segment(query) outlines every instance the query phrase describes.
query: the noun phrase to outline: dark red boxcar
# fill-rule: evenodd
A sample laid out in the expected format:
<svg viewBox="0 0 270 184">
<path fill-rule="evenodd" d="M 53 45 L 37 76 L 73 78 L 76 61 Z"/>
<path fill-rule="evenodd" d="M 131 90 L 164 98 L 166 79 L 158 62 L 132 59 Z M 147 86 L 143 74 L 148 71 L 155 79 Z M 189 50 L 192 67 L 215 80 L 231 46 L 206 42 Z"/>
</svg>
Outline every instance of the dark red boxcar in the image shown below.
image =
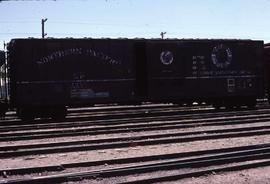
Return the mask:
<svg viewBox="0 0 270 184">
<path fill-rule="evenodd" d="M 126 103 L 134 100 L 135 73 L 134 73 L 132 47 L 131 41 L 127 40 L 95 39 L 13 39 L 9 45 L 9 57 L 10 79 L 11 89 L 10 93 L 11 105 L 22 111 L 32 111 L 39 108 L 46 109 L 63 108 L 64 106 L 79 105 L 88 105 L 98 103 L 106 103 L 117 102 Z"/>
<path fill-rule="evenodd" d="M 180 40 L 174 39 L 170 40 L 152 39 L 13 39 L 10 43 L 8 49 L 8 58 L 10 82 L 10 104 L 22 115 L 39 109 L 58 113 L 67 106 L 82 105 L 89 105 L 99 103 L 135 103 L 144 101 L 182 103 L 198 101 L 206 101 L 218 107 L 222 105 L 228 106 L 237 105 L 254 105 L 257 97 L 262 97 L 264 93 L 263 52 L 263 42 L 247 40 Z"/>
<path fill-rule="evenodd" d="M 255 103 L 256 98 L 262 97 L 264 93 L 263 76 L 263 41 L 237 40 L 150 40 L 146 43 L 149 72 L 148 80 L 149 82 L 149 96 L 153 101 L 160 100 L 177 102 L 190 101 L 207 101 L 219 105 L 235 105 L 242 104 L 251 105 Z"/>
</svg>

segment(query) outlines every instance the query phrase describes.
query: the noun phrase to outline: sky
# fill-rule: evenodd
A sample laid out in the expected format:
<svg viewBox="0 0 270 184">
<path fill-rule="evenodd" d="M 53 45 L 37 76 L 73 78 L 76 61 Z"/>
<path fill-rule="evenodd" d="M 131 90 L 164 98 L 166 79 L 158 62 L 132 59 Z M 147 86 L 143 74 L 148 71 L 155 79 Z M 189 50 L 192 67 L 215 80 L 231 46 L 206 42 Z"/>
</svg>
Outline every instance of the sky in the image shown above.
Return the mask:
<svg viewBox="0 0 270 184">
<path fill-rule="evenodd" d="M 29 38 L 27 37 L 41 38 L 41 19 L 45 18 L 49 19 L 45 22 L 45 30 L 47 37 L 64 38 L 68 37 L 81 38 L 86 37 L 99 38 L 103 37 L 110 38 L 160 38 L 160 32 L 166 32 L 165 38 L 177 38 L 182 39 L 186 38 L 227 39 L 248 39 L 263 40 L 270 43 L 270 0 L 30 0 L 26 1 L 20 0 L 0 0 L 0 49 L 3 49 L 4 42 L 8 42 L 13 38 Z"/>
</svg>

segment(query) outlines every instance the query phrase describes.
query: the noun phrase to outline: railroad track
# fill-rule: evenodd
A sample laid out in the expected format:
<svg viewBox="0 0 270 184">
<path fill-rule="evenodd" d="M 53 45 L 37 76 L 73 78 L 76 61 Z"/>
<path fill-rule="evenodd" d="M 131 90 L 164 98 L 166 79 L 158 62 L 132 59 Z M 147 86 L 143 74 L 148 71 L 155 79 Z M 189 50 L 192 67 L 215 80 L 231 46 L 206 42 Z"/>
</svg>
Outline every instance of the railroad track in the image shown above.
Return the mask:
<svg viewBox="0 0 270 184">
<path fill-rule="evenodd" d="M 107 179 L 118 177 L 116 179 L 117 183 L 152 183 L 156 182 L 177 180 L 189 177 L 195 177 L 216 172 L 232 171 L 266 166 L 270 166 L 270 144 L 263 144 L 247 146 L 227 148 L 179 153 L 158 155 L 143 157 L 137 157 L 98 161 L 73 163 L 58 165 L 53 165 L 45 167 L 41 167 L 19 168 L 0 171 L 3 177 L 9 177 L 13 175 L 28 175 L 23 178 L 17 179 L 4 179 L 0 180 L 0 183 L 12 183 L 21 184 L 25 183 L 29 184 L 42 183 L 60 183 L 70 181 L 76 181 L 86 179 L 96 182 L 102 178 L 103 184 Z M 163 174 L 153 177 L 149 177 L 147 173 L 159 172 L 163 170 Z M 70 169 L 85 168 L 79 172 L 70 172 Z M 33 176 L 37 172 L 41 172 L 45 173 L 45 176 Z M 134 180 L 128 178 L 129 175 L 136 175 L 137 178 L 142 178 Z M 177 174 L 171 174 L 170 171 L 177 171 Z M 110 168 L 106 168 L 106 164 L 110 166 Z M 138 159 L 143 162 L 138 163 Z M 98 170 L 94 169 L 99 166 Z"/>
<path fill-rule="evenodd" d="M 205 108 L 200 107 L 185 109 L 178 109 L 178 107 L 170 107 L 170 109 L 161 109 L 157 111 L 151 110 L 140 110 L 140 112 L 134 111 L 130 114 L 126 112 L 122 112 L 116 115 L 115 114 L 119 112 L 111 112 L 109 118 L 106 113 L 106 115 L 97 115 L 98 118 L 96 118 L 96 114 L 91 114 L 93 115 L 86 116 L 79 114 L 71 118 L 69 117 L 62 121 L 54 121 L 49 119 L 37 120 L 36 121 L 24 124 L 25 122 L 15 119 L 13 121 L 9 120 L 6 122 L 5 120 L 1 120 L 0 125 L 0 129 L 18 128 L 31 127 L 35 127 L 35 126 L 40 128 L 45 127 L 52 127 L 55 125 L 60 126 L 58 125 L 65 124 L 63 125 L 78 123 L 98 122 L 110 120 L 114 121 L 115 120 L 124 120 L 128 118 L 136 119 L 141 117 L 145 118 L 160 117 L 164 117 L 162 116 L 168 117 L 178 115 L 177 117 L 183 116 L 185 118 L 192 118 L 195 116 L 209 116 L 222 115 L 226 116 L 227 115 L 231 115 L 241 113 L 250 113 L 250 110 L 246 110 L 240 109 L 242 110 L 228 111 L 224 110 L 216 111 L 212 108 L 205 107 Z M 263 107 L 253 111 L 255 113 L 261 113 L 260 112 L 270 111 L 268 108 L 263 108 Z"/>
<path fill-rule="evenodd" d="M 227 112 L 229 111 L 220 112 L 216 112 L 210 111 L 202 113 L 199 113 L 195 111 L 191 114 L 187 113 L 187 114 L 178 113 L 178 112 L 169 113 L 165 112 L 157 114 L 153 114 L 145 116 L 145 114 L 141 114 L 141 117 L 128 117 L 128 118 L 125 116 L 121 118 L 110 118 L 104 117 L 104 119 L 96 120 L 91 120 L 66 122 L 59 122 L 44 124 L 39 124 L 39 122 L 34 123 L 36 124 L 26 125 L 10 125 L 0 126 L 0 132 L 16 131 L 23 130 L 29 130 L 34 129 L 32 130 L 40 129 L 59 128 L 80 127 L 84 127 L 92 125 L 101 126 L 118 125 L 122 124 L 126 124 L 130 122 L 135 123 L 146 122 L 146 121 L 169 120 L 174 120 L 193 119 L 217 117 L 228 116 L 243 116 L 250 115 L 252 111 L 253 116 L 254 115 L 266 114 L 270 112 L 270 110 L 268 109 L 257 109 L 259 110 L 247 111 L 236 111 Z"/>
<path fill-rule="evenodd" d="M 137 105 L 139 106 L 132 105 L 116 106 L 118 105 L 107 106 L 109 105 L 103 106 L 88 107 L 78 108 L 69 108 L 68 111 L 69 112 L 66 120 L 64 121 L 70 121 L 83 120 L 91 118 L 96 120 L 101 117 L 108 116 L 112 118 L 118 116 L 126 115 L 127 114 L 135 116 L 144 113 L 148 113 L 147 110 L 151 113 L 158 112 L 174 110 L 182 111 L 184 114 L 191 113 L 195 111 L 201 110 L 203 112 L 212 111 L 215 109 L 211 106 L 207 105 L 200 105 L 182 106 L 175 104 L 147 104 L 143 105 Z M 0 122 L 0 126 L 13 125 L 19 125 L 36 123 L 40 124 L 44 124 L 56 122 L 55 120 L 47 119 L 38 119 L 34 121 L 30 121 L 24 122 L 18 119 L 15 112 L 8 112 L 6 115 L 7 118 L 3 118 Z M 268 108 L 268 104 L 265 100 L 257 101 L 257 106 L 261 109 Z M 226 111 L 224 108 L 217 111 Z M 240 109 L 233 109 L 237 111 Z"/>
<path fill-rule="evenodd" d="M 210 106 L 194 106 L 186 107 L 174 105 L 166 105 L 162 106 L 155 107 L 154 105 L 152 110 L 149 106 L 141 106 L 127 107 L 127 111 L 126 109 L 115 110 L 115 108 L 110 109 L 101 109 L 99 112 L 97 108 L 93 110 L 86 108 L 88 109 L 77 110 L 73 114 L 73 110 L 69 110 L 70 112 L 65 120 L 61 121 L 60 122 L 67 122 L 96 120 L 113 119 L 121 119 L 126 117 L 133 118 L 144 116 L 145 117 L 157 116 L 168 115 L 180 114 L 185 115 L 189 114 L 191 115 L 195 113 L 210 113 L 214 111 L 217 112 L 228 112 L 226 109 L 216 110 Z M 50 119 L 38 119 L 34 121 L 25 122 L 18 119 L 10 119 L 10 118 L 6 120 L 2 119 L 0 123 L 0 127 L 10 126 L 38 124 L 44 124 L 59 123 L 59 121 L 54 120 Z M 264 105 L 260 105 L 259 108 L 262 109 L 269 109 Z M 235 109 L 235 111 L 241 111 L 244 109 Z"/>
<path fill-rule="evenodd" d="M 175 119 L 176 118 L 180 118 L 181 114 L 185 117 L 191 117 L 192 115 L 196 116 L 196 113 L 190 114 L 191 113 L 186 113 L 191 115 L 186 115 L 182 113 L 179 113 L 179 111 L 171 111 L 167 112 L 163 110 L 163 111 L 156 113 L 149 113 L 148 111 L 137 115 L 134 117 L 128 114 L 125 114 L 120 117 L 117 115 L 119 117 L 111 117 L 105 116 L 101 117 L 98 119 L 94 119 L 90 116 L 87 120 L 86 116 L 83 121 L 80 117 L 77 118 L 72 120 L 68 119 L 64 120 L 66 121 L 54 122 L 48 120 L 47 119 L 48 123 L 44 123 L 45 120 L 39 121 L 37 121 L 33 124 L 21 124 L 19 127 L 16 123 L 16 125 L 9 125 L 13 123 L 11 122 L 0 126 L 0 131 L 16 130 L 22 130 L 26 128 L 40 128 L 38 129 L 47 128 L 52 128 L 61 126 L 65 127 L 77 125 L 81 126 L 86 125 L 92 124 L 101 125 L 106 125 L 111 124 L 116 121 L 125 123 L 129 120 L 138 120 L 138 121 L 147 119 L 151 120 L 151 118 L 160 117 L 169 118 L 171 117 Z"/>
<path fill-rule="evenodd" d="M 199 112 L 208 112 L 213 111 L 213 108 L 209 107 L 204 107 L 198 106 L 190 107 L 168 106 L 167 106 L 160 108 L 152 109 L 146 108 L 146 109 L 143 107 L 139 108 L 135 105 L 135 109 L 126 111 L 122 110 L 118 111 L 114 111 L 104 112 L 103 111 L 97 112 L 91 112 L 91 110 L 88 111 L 90 112 L 84 113 L 85 112 L 79 113 L 69 113 L 66 119 L 61 121 L 57 120 L 47 119 L 38 119 L 34 121 L 25 122 L 15 118 L 16 119 L 9 119 L 5 120 L 5 119 L 1 120 L 0 125 L 0 127 L 23 125 L 43 124 L 64 123 L 78 121 L 88 121 L 92 120 L 92 121 L 108 119 L 122 119 L 128 117 L 133 118 L 145 116 L 144 117 L 158 116 L 167 115 L 172 115 L 177 113 L 180 114 L 192 114 L 196 111 Z M 86 110 L 81 110 L 84 111 Z"/>
<path fill-rule="evenodd" d="M 19 159 L 30 156 L 34 158 L 38 156 L 49 154 L 69 153 L 81 151 L 93 151 L 116 150 L 122 148 L 126 149 L 139 146 L 158 146 L 163 144 L 188 143 L 196 141 L 211 141 L 234 138 L 247 138 L 270 134 L 270 109 L 263 106 L 252 110 L 240 110 L 228 111 L 224 110 L 216 111 L 208 107 L 194 107 L 186 108 L 169 105 L 163 108 L 155 105 L 153 110 L 148 106 L 144 109 L 129 107 L 127 109 L 109 108 L 104 107 L 100 110 L 83 109 L 80 115 L 80 110 L 72 109 L 71 117 L 68 117 L 67 121 L 53 121 L 39 120 L 34 122 L 37 124 L 28 124 L 16 125 L 17 121 L 8 120 L 6 124 L 0 124 L 0 142 L 5 144 L 0 147 L 0 159 Z M 8 169 L 0 170 L 3 177 L 0 183 L 59 183 L 87 179 L 87 183 L 94 181 L 98 183 L 100 177 L 105 183 L 113 178 L 114 183 L 152 183 L 163 181 L 177 180 L 182 178 L 199 176 L 213 172 L 230 171 L 270 165 L 270 144 L 263 144 L 249 146 L 179 153 L 105 160 L 86 162 L 63 163 L 59 165 Z M 11 141 L 12 145 L 8 145 L 6 141 Z M 79 136 L 85 136 L 81 140 Z M 27 143 L 28 139 L 33 143 Z M 151 173 L 150 177 L 145 173 Z M 132 179 L 136 175 L 136 181 Z M 44 139 L 43 143 L 39 142 Z"/>
<path fill-rule="evenodd" d="M 240 113 L 244 115 L 250 113 L 250 110 L 237 110 L 231 111 L 221 110 L 217 111 L 210 107 L 206 106 L 200 106 L 190 107 L 186 108 L 173 105 L 165 105 L 165 107 L 162 107 L 158 106 L 154 106 L 153 105 L 154 109 L 148 109 L 152 106 L 143 107 L 140 108 L 136 106 L 132 108 L 139 109 L 139 112 L 133 109 L 131 115 L 129 112 L 121 111 L 110 111 L 109 114 L 103 114 L 103 108 L 99 114 L 95 112 L 99 109 L 94 109 L 94 113 L 91 114 L 92 109 L 81 109 L 82 112 L 89 110 L 88 115 L 82 114 L 73 115 L 69 117 L 63 121 L 58 121 L 47 119 L 38 120 L 31 122 L 24 122 L 17 119 L 13 119 L 3 120 L 0 121 L 0 132 L 5 132 L 9 131 L 22 130 L 37 129 L 58 128 L 62 127 L 63 128 L 78 126 L 82 127 L 92 125 L 105 125 L 121 123 L 126 123 L 130 121 L 137 122 L 145 122 L 146 120 L 153 121 L 160 118 L 169 119 L 167 120 L 190 118 L 192 119 L 199 116 L 206 117 L 214 117 L 221 116 L 236 115 Z M 266 111 L 270 111 L 267 107 L 262 105 L 258 109 L 253 111 L 254 114 L 265 113 Z M 106 111 L 111 110 L 109 107 Z M 76 110 L 77 113 L 81 110 Z M 114 110 L 117 107 L 113 107 Z M 132 107 L 128 107 L 129 110 Z M 73 111 L 72 109 L 69 111 Z"/>
<path fill-rule="evenodd" d="M 79 151 L 84 151 L 104 149 L 108 149 L 128 147 L 139 146 L 153 145 L 175 143 L 179 143 L 195 141 L 204 140 L 219 139 L 241 137 L 246 137 L 262 135 L 266 135 L 270 134 L 270 126 L 254 126 L 252 127 L 236 128 L 208 130 L 204 131 L 195 131 L 175 133 L 167 133 L 155 134 L 139 136 L 130 136 L 114 138 L 97 139 L 93 140 L 75 141 L 63 142 L 51 143 L 35 144 L 31 144 L 12 146 L 8 146 L 0 147 L 0 158 L 16 157 L 21 156 L 54 153 L 72 152 Z"/>
<path fill-rule="evenodd" d="M 190 128 L 197 127 L 222 126 L 227 125 L 248 124 L 252 124 L 264 122 L 270 120 L 269 110 L 262 110 L 260 111 L 249 111 L 239 112 L 237 115 L 231 112 L 218 114 L 219 113 L 207 114 L 199 114 L 191 116 L 181 116 L 181 115 L 153 117 L 145 118 L 144 117 L 138 118 L 133 118 L 110 120 L 108 122 L 104 121 L 96 122 L 83 122 L 68 124 L 46 125 L 37 125 L 18 127 L 10 127 L 0 128 L 0 132 L 5 132 L 0 134 L 0 142 L 7 141 L 16 141 L 23 140 L 40 139 L 61 137 L 80 136 L 89 135 L 112 134 L 118 133 L 137 132 L 153 131 L 164 130 L 173 130 Z M 225 118 L 224 119 L 223 115 L 230 116 Z M 54 128 L 50 130 L 46 130 L 46 129 Z M 36 129 L 40 129 L 37 132 Z"/>
</svg>

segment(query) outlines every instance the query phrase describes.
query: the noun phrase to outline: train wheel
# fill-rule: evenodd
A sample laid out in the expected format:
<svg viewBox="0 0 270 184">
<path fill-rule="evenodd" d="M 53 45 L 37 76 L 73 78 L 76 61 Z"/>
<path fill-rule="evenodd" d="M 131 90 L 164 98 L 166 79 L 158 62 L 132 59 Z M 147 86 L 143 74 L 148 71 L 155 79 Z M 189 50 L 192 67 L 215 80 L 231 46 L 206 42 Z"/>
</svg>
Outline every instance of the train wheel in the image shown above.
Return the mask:
<svg viewBox="0 0 270 184">
<path fill-rule="evenodd" d="M 19 118 L 23 121 L 33 121 L 34 119 L 34 115 L 33 111 L 29 108 L 20 108 L 22 109 L 17 109 L 17 114 Z"/>
<path fill-rule="evenodd" d="M 217 110 L 219 110 L 221 107 L 222 106 L 221 103 L 217 102 L 216 102 L 211 105 Z"/>
<path fill-rule="evenodd" d="M 233 102 L 229 101 L 227 102 L 225 102 L 225 108 L 228 110 L 233 110 L 235 105 Z"/>
<path fill-rule="evenodd" d="M 7 112 L 8 108 L 8 105 L 4 103 L 0 102 L 0 117 L 4 117 L 6 112 Z"/>
<path fill-rule="evenodd" d="M 65 119 L 65 118 L 67 114 L 67 108 L 65 107 L 58 107 L 56 108 L 55 108 L 51 116 L 52 119 L 57 120 L 61 120 Z"/>
<path fill-rule="evenodd" d="M 240 110 L 242 105 L 241 104 L 237 104 L 236 107 L 237 110 Z"/>
<path fill-rule="evenodd" d="M 251 99 L 253 100 L 249 100 L 247 103 L 247 107 L 250 109 L 254 109 L 256 105 L 256 99 Z"/>
<path fill-rule="evenodd" d="M 235 107 L 231 104 L 227 104 L 226 106 L 225 104 L 225 108 L 228 110 L 233 110 L 234 108 Z"/>
<path fill-rule="evenodd" d="M 0 109 L 0 117 L 4 117 L 6 113 L 6 110 L 2 109 Z"/>
</svg>

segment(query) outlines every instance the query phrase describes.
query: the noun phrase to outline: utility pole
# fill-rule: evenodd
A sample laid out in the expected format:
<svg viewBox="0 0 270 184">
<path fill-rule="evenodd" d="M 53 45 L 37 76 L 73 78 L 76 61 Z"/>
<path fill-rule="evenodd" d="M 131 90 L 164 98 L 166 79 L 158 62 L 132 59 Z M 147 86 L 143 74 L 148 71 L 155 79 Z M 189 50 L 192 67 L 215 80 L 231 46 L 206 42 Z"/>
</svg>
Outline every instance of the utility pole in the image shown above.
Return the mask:
<svg viewBox="0 0 270 184">
<path fill-rule="evenodd" d="M 41 20 L 42 28 L 42 38 L 44 38 L 47 34 L 48 33 L 44 33 L 44 26 L 45 22 L 49 19 L 46 18 Z"/>
<path fill-rule="evenodd" d="M 4 50 L 6 50 L 7 44 L 6 45 L 5 41 L 3 41 Z"/>
<path fill-rule="evenodd" d="M 160 34 L 162 39 L 164 39 L 164 37 L 167 32 L 161 32 Z"/>
</svg>

